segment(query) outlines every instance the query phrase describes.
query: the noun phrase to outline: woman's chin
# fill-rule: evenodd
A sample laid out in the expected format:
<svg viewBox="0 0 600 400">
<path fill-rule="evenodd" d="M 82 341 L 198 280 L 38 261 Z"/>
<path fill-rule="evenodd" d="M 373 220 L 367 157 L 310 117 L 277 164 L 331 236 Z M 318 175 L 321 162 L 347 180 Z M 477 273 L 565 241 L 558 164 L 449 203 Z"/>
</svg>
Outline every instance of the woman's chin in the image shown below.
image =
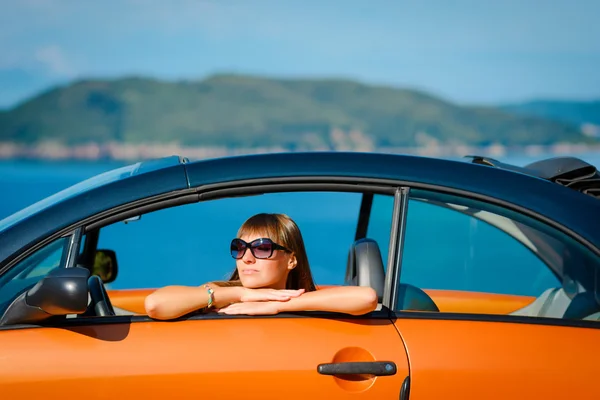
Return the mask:
<svg viewBox="0 0 600 400">
<path fill-rule="evenodd" d="M 262 282 L 262 280 L 254 278 L 255 277 L 240 277 L 240 280 L 243 286 L 247 288 L 254 289 L 261 288 L 266 286 L 265 282 Z"/>
<path fill-rule="evenodd" d="M 257 276 L 240 276 L 240 280 L 242 285 L 246 288 L 254 289 L 267 288 L 277 287 L 277 281 L 268 280 L 262 279 Z"/>
</svg>

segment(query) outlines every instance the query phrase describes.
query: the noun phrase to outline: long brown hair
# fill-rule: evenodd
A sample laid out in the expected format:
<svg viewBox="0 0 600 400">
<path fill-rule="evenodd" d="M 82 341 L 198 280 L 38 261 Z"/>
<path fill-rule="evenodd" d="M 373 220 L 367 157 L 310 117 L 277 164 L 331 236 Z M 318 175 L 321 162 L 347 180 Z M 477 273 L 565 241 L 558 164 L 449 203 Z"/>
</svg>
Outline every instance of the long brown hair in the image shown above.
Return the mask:
<svg viewBox="0 0 600 400">
<path fill-rule="evenodd" d="M 289 272 L 286 283 L 286 289 L 305 289 L 306 292 L 316 290 L 315 284 L 312 276 L 304 243 L 300 230 L 296 223 L 288 216 L 284 214 L 265 213 L 261 213 L 253 216 L 246 220 L 238 230 L 237 237 L 258 233 L 266 235 L 270 239 L 292 251 L 296 257 L 297 265 Z M 219 286 L 235 286 L 240 285 L 238 270 L 236 268 L 227 282 L 219 282 Z"/>
</svg>

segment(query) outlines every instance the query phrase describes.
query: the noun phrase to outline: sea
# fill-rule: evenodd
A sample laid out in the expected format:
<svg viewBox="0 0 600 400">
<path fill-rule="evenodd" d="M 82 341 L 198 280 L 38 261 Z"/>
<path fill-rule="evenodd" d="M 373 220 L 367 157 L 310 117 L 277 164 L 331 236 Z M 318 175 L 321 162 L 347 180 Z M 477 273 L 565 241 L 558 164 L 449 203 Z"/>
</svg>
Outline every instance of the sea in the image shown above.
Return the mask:
<svg viewBox="0 0 600 400">
<path fill-rule="evenodd" d="M 314 279 L 317 284 L 344 284 L 349 249 L 353 241 L 361 196 L 348 193 L 294 193 L 233 198 L 189 205 L 145 215 L 138 221 L 120 222 L 101 230 L 99 247 L 116 251 L 119 269 L 117 279 L 107 286 L 112 289 L 151 288 L 174 284 L 198 285 L 211 280 L 228 278 L 236 264 L 229 254 L 229 244 L 243 220 L 258 212 L 282 212 L 288 214 L 298 223 L 303 235 Z M 413 222 L 404 253 L 402 279 L 417 286 L 435 289 L 473 290 L 512 294 L 538 295 L 548 287 L 557 284 L 556 279 L 534 255 L 502 232 L 492 232 L 486 224 L 458 213 L 424 206 L 413 208 L 408 220 Z M 120 162 L 104 162 L 5 160 L 0 162 L 0 220 L 44 198 L 95 175 L 126 165 Z M 391 202 L 381 199 L 374 210 L 373 229 L 368 233 L 380 243 L 383 260 L 387 260 L 387 241 L 389 230 Z M 541 154 L 536 156 L 519 155 L 493 158 L 520 166 L 554 155 Z M 600 153 L 571 154 L 600 167 Z"/>
</svg>

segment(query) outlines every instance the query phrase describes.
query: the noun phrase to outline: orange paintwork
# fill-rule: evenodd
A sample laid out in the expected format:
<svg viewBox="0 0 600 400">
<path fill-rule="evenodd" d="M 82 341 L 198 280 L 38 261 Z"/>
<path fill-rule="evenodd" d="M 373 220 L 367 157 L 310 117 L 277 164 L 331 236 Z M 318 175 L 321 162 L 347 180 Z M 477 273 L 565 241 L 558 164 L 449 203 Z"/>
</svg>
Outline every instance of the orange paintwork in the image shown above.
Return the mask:
<svg viewBox="0 0 600 400">
<path fill-rule="evenodd" d="M 443 312 L 474 313 L 493 314 L 508 314 L 516 310 L 526 306 L 534 301 L 535 297 L 476 292 L 445 290 L 423 289 L 434 301 L 442 313 Z"/>
<path fill-rule="evenodd" d="M 27 398 L 94 399 L 100 398 L 149 399 L 187 398 L 194 399 L 330 399 L 398 399 L 400 387 L 408 373 L 408 363 L 404 347 L 394 325 L 388 320 L 337 320 L 325 318 L 235 318 L 215 315 L 215 319 L 168 322 L 139 322 L 107 325 L 103 324 L 65 328 L 37 328 L 0 331 L 0 340 L 4 343 L 0 365 L 1 399 Z M 338 361 L 373 361 L 394 361 L 399 369 L 395 375 L 378 377 L 350 376 L 345 379 L 317 374 L 317 364 Z"/>
<path fill-rule="evenodd" d="M 600 371 L 599 361 L 600 357 L 600 329 L 551 326 L 519 323 L 410 319 L 399 317 L 395 323 L 404 340 L 408 350 L 411 370 L 410 400 L 428 400 L 452 398 L 467 400 L 572 399 L 600 399 L 600 387 L 597 381 Z"/>
<path fill-rule="evenodd" d="M 106 290 L 113 306 L 139 314 L 146 315 L 144 304 L 145 297 L 157 289 L 129 289 L 125 290 Z"/>
<path fill-rule="evenodd" d="M 0 340 L 4 343 L 0 365 L 0 388 L 3 398 L 48 398 L 75 399 L 118 398 L 303 399 L 398 399 L 401 385 L 410 368 L 411 380 L 410 400 L 431 400 L 443 398 L 478 399 L 509 399 L 556 398 L 600 399 L 600 388 L 594 380 L 600 372 L 597 362 L 600 358 L 600 329 L 550 326 L 520 323 L 437 320 L 398 317 L 393 324 L 390 320 L 337 320 L 329 318 L 249 317 L 231 317 L 215 314 L 200 320 L 161 322 L 157 321 L 50 328 L 0 330 Z M 511 304 L 511 296 L 446 291 L 428 291 L 439 303 L 443 311 L 473 312 L 475 306 L 498 310 Z M 368 376 L 334 377 L 316 373 L 317 364 L 326 362 L 393 360 L 399 369 L 396 375 L 376 378 Z M 115 306 L 132 309 L 143 307 L 143 298 L 155 289 L 111 290 L 109 294 Z M 462 308 L 471 294 L 473 307 Z"/>
</svg>

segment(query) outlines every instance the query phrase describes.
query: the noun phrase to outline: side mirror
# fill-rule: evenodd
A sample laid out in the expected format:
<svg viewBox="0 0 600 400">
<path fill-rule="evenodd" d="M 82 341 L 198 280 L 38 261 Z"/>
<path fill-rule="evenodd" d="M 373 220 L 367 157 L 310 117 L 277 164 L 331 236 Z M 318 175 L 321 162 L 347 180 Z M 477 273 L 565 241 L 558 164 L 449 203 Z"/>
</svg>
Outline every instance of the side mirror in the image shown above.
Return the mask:
<svg viewBox="0 0 600 400">
<path fill-rule="evenodd" d="M 117 261 L 116 254 L 113 250 L 104 249 L 100 249 L 96 251 L 96 252 L 92 269 L 92 275 L 98 275 L 104 283 L 108 283 L 112 282 L 116 279 L 118 272 L 118 265 Z"/>
<path fill-rule="evenodd" d="M 17 324 L 34 323 L 46 320 L 54 316 L 65 316 L 69 314 L 81 314 L 86 311 L 88 303 L 88 286 L 89 270 L 80 267 L 68 268 L 59 267 L 52 270 L 36 284 L 32 288 L 18 296 L 10 305 L 0 319 L 0 326 Z"/>
</svg>

